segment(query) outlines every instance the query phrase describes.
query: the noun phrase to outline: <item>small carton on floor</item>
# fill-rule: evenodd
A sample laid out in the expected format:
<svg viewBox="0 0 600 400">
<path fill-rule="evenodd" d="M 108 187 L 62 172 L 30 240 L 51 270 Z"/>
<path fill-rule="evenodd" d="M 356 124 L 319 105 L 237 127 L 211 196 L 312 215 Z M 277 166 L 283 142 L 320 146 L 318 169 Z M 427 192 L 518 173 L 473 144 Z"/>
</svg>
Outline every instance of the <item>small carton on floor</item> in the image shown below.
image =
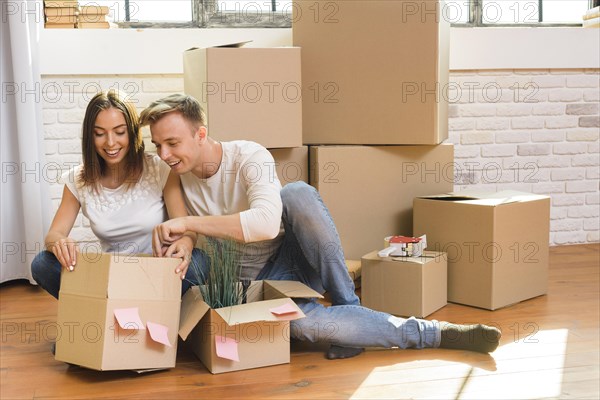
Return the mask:
<svg viewBox="0 0 600 400">
<path fill-rule="evenodd" d="M 305 317 L 292 298 L 322 298 L 320 294 L 299 282 L 291 281 L 253 281 L 245 292 L 245 303 L 235 306 L 212 309 L 204 300 L 198 286 L 194 286 L 186 292 L 182 299 L 179 335 L 190 345 L 192 350 L 211 373 L 215 374 L 281 364 L 290 363 L 290 321 Z"/>
<path fill-rule="evenodd" d="M 362 257 L 362 275 L 361 302 L 363 306 L 396 315 L 408 317 L 413 316 L 421 318 L 431 314 L 447 304 L 447 265 L 445 253 L 430 251 L 424 251 L 420 257 L 379 257 L 376 250 Z"/>
<path fill-rule="evenodd" d="M 171 368 L 175 366 L 181 294 L 181 280 L 173 271 L 182 260 L 173 258 L 160 258 L 81 253 L 74 271 L 62 273 L 59 297 L 57 322 L 59 329 L 56 344 L 56 359 L 95 370 L 135 370 Z"/>
<path fill-rule="evenodd" d="M 438 195 L 414 198 L 413 233 L 418 234 L 427 233 L 429 248 L 448 253 L 448 301 L 493 310 L 547 293 L 549 246 L 550 200 L 548 196 L 512 191 L 504 191 L 495 193 L 472 191 L 464 191 Z"/>
</svg>

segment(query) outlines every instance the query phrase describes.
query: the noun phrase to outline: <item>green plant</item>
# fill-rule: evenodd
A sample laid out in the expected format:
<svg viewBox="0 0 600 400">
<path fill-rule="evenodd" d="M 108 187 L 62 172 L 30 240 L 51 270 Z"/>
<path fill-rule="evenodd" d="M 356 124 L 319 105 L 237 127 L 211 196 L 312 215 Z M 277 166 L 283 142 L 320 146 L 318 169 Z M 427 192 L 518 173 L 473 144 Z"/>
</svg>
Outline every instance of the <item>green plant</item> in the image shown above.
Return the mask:
<svg viewBox="0 0 600 400">
<path fill-rule="evenodd" d="M 243 293 L 243 289 L 240 283 L 240 278 L 241 266 L 239 260 L 239 253 L 238 244 L 229 238 L 224 240 L 208 237 L 204 249 L 210 260 L 208 275 L 207 277 L 201 276 L 202 272 L 197 267 L 193 269 L 199 282 L 205 282 L 205 284 L 198 286 L 205 302 L 213 309 L 237 305 L 242 303 Z"/>
</svg>

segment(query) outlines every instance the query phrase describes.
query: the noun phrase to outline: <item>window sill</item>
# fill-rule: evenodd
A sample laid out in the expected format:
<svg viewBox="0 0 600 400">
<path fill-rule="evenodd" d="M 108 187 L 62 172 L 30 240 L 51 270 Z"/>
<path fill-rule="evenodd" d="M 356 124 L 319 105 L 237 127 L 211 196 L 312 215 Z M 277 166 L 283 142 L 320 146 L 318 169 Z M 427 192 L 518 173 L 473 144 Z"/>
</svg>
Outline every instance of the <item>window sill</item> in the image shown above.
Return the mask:
<svg viewBox="0 0 600 400">
<path fill-rule="evenodd" d="M 183 73 L 182 52 L 190 47 L 206 47 L 221 44 L 253 40 L 248 46 L 265 47 L 288 46 L 292 44 L 292 33 L 290 28 L 216 29 L 120 29 L 92 30 L 42 29 L 40 35 L 40 70 L 43 75 L 81 75 L 144 74 L 179 74 Z M 452 28 L 450 42 L 450 70 L 516 69 L 576 69 L 600 67 L 600 37 L 598 29 L 589 29 L 573 27 L 539 27 L 533 28 L 515 27 L 487 28 Z"/>
</svg>

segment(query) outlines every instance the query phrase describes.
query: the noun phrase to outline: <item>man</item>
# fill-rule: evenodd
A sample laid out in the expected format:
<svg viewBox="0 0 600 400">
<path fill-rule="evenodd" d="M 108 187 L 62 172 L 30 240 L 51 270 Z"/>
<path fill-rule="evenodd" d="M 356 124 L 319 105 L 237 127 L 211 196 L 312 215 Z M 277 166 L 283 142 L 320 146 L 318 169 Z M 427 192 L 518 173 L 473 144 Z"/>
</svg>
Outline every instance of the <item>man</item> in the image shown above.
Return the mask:
<svg viewBox="0 0 600 400">
<path fill-rule="evenodd" d="M 174 242 L 190 231 L 206 236 L 234 240 L 241 243 L 242 279 L 277 279 L 298 280 L 318 291 L 328 290 L 333 306 L 325 307 L 314 300 L 296 300 L 306 317 L 291 322 L 291 337 L 298 339 L 331 343 L 327 356 L 331 359 L 352 357 L 362 352 L 364 347 L 386 347 L 415 348 L 438 347 L 467 349 L 482 352 L 491 352 L 498 346 L 500 330 L 485 325 L 461 326 L 411 318 L 403 319 L 362 307 L 354 291 L 354 285 L 347 271 L 339 237 L 329 213 L 315 189 L 302 182 L 289 184 L 282 189 L 275 172 L 273 158 L 265 148 L 255 143 L 246 141 L 218 142 L 209 137 L 204 114 L 199 104 L 194 98 L 184 95 L 172 95 L 152 103 L 140 116 L 142 125 L 149 124 L 153 142 L 161 159 L 180 177 L 185 203 L 191 215 L 172 219 L 156 227 L 153 236 L 154 246 L 160 256 L 162 247 Z M 190 271 L 182 270 L 181 276 L 191 280 Z M 204 257 L 198 263 L 205 264 Z"/>
</svg>

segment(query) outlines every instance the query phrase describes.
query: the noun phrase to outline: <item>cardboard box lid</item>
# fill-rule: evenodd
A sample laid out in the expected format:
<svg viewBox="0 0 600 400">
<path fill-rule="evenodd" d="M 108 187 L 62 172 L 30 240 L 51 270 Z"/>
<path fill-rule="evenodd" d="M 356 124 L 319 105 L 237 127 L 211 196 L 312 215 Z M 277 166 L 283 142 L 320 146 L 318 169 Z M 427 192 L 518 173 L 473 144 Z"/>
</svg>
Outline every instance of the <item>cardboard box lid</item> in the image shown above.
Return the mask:
<svg viewBox="0 0 600 400">
<path fill-rule="evenodd" d="M 174 272 L 175 267 L 180 263 L 180 259 L 174 258 L 159 258 L 144 256 L 121 256 L 103 253 L 90 255 L 80 254 L 74 271 L 61 273 L 61 285 L 60 292 L 81 296 L 105 299 L 164 300 L 174 300 L 179 301 L 181 296 L 181 281 Z"/>
<path fill-rule="evenodd" d="M 219 45 L 210 46 L 206 47 L 193 47 L 188 49 L 184 51 L 184 53 L 186 52 L 203 49 L 210 48 L 239 48 L 243 46 L 248 43 L 252 43 L 252 39 L 247 41 L 237 42 Z"/>
<path fill-rule="evenodd" d="M 297 281 L 289 281 L 265 280 L 263 286 L 263 295 L 265 299 L 288 298 L 323 298 L 322 295 L 309 287 Z"/>
<path fill-rule="evenodd" d="M 455 192 L 450 192 L 445 194 L 417 197 L 420 199 L 446 201 L 486 206 L 499 206 L 512 203 L 534 201 L 550 198 L 548 196 L 535 194 L 524 192 L 508 190 L 497 192 L 489 192 L 472 189 Z"/>
<path fill-rule="evenodd" d="M 182 299 L 180 314 L 179 335 L 183 340 L 186 340 L 189 334 L 210 308 L 203 300 L 203 298 L 198 286 L 192 286 L 184 295 Z"/>
<path fill-rule="evenodd" d="M 299 308 L 290 298 L 322 297 L 319 293 L 304 285 L 300 282 L 292 281 L 262 281 L 263 300 L 214 310 L 229 326 L 259 321 L 287 321 L 301 318 L 305 316 Z M 183 296 L 180 315 L 179 335 L 185 341 L 193 329 L 211 308 L 204 301 L 198 286 L 194 286 Z M 280 315 L 276 314 L 270 310 L 286 305 L 291 312 Z"/>
<path fill-rule="evenodd" d="M 446 257 L 445 252 L 431 251 L 424 251 L 422 256 L 418 257 L 379 257 L 377 251 L 372 251 L 374 252 L 369 253 L 362 257 L 363 260 L 388 261 L 393 261 L 401 263 L 399 266 L 402 264 L 415 264 L 424 265 L 434 260 L 438 257 Z"/>
</svg>

